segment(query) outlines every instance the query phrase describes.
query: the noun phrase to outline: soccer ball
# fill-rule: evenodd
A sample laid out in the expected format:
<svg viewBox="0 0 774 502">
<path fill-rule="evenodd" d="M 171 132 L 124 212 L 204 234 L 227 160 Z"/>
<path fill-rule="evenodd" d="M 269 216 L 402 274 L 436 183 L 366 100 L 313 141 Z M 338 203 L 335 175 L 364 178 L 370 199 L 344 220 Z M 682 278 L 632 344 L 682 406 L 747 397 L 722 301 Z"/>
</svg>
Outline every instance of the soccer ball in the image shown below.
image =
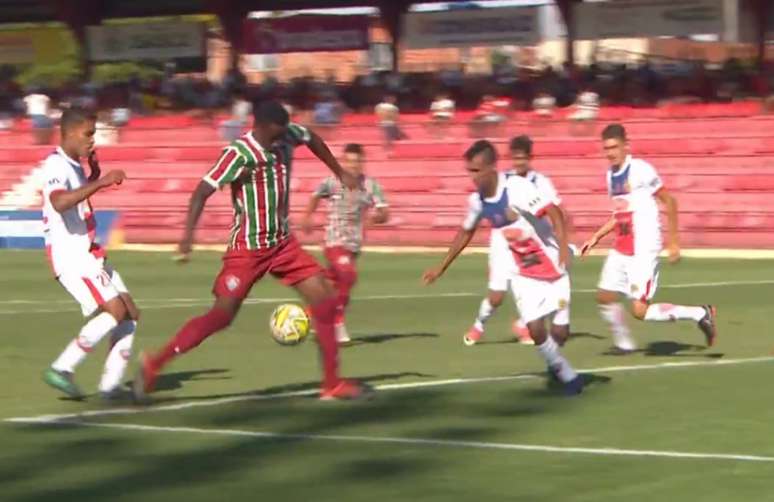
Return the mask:
<svg viewBox="0 0 774 502">
<path fill-rule="evenodd" d="M 310 326 L 310 320 L 303 308 L 294 304 L 283 304 L 274 309 L 269 322 L 271 335 L 276 342 L 286 346 L 299 344 L 305 340 L 309 332 Z"/>
</svg>

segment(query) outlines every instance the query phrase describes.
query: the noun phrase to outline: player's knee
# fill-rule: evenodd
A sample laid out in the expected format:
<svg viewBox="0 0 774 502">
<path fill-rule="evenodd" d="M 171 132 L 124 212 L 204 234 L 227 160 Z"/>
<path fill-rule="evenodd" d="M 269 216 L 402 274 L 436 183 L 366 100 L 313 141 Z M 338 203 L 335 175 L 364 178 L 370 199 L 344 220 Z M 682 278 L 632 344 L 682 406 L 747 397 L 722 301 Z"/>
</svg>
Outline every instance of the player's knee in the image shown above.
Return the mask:
<svg viewBox="0 0 774 502">
<path fill-rule="evenodd" d="M 505 294 L 502 292 L 494 292 L 490 291 L 488 298 L 490 305 L 494 308 L 498 308 L 502 303 L 504 299 Z"/>
<path fill-rule="evenodd" d="M 102 310 L 110 314 L 116 321 L 116 323 L 119 323 L 125 319 L 127 315 L 127 310 L 126 306 L 123 301 L 119 298 L 115 298 L 107 302 L 102 306 Z"/>
<path fill-rule="evenodd" d="M 530 335 L 536 345 L 542 345 L 545 341 L 547 337 L 547 334 L 543 320 L 538 320 L 528 323 L 527 325 Z"/>
<path fill-rule="evenodd" d="M 551 329 L 551 335 L 554 340 L 559 346 L 563 346 L 566 342 L 570 334 L 569 325 L 554 325 Z"/>
<path fill-rule="evenodd" d="M 648 304 L 643 302 L 637 301 L 632 302 L 632 316 L 639 320 L 644 320 L 648 309 Z"/>
<path fill-rule="evenodd" d="M 596 297 L 598 304 L 607 304 L 614 303 L 617 299 L 616 294 L 612 292 L 604 290 L 598 290 Z"/>
<path fill-rule="evenodd" d="M 340 274 L 339 279 L 340 283 L 346 287 L 349 288 L 353 287 L 357 281 L 357 274 L 355 270 L 351 268 L 347 268 L 342 270 Z"/>
</svg>

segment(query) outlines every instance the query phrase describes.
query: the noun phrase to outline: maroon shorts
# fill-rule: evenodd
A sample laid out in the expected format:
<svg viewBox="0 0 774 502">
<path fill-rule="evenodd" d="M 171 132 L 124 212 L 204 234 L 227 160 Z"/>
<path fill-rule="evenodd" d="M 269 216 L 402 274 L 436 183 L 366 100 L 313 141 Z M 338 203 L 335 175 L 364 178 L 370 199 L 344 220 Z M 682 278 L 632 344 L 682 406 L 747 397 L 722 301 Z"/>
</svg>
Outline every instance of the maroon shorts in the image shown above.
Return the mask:
<svg viewBox="0 0 774 502">
<path fill-rule="evenodd" d="M 291 236 L 279 245 L 268 249 L 252 250 L 228 250 L 223 257 L 223 266 L 215 281 L 213 288 L 213 295 L 243 299 L 248 295 L 253 285 L 257 282 L 267 273 L 277 278 L 285 285 L 291 286 L 322 273 L 323 269 L 311 255 L 304 250 L 296 239 Z"/>
</svg>

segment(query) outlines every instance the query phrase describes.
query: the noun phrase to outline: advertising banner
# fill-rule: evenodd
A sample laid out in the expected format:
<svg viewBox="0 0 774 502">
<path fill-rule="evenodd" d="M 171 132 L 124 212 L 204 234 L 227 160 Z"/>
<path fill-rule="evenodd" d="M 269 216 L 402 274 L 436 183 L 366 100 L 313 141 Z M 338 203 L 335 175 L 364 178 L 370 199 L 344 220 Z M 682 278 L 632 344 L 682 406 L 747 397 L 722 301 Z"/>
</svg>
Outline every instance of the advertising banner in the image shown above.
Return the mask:
<svg viewBox="0 0 774 502">
<path fill-rule="evenodd" d="M 90 61 L 122 61 L 155 60 L 163 61 L 180 59 L 205 58 L 206 51 L 205 38 L 205 24 L 196 22 L 150 22 L 152 23 L 91 26 L 87 28 L 87 37 Z"/>
<path fill-rule="evenodd" d="M 472 10 L 456 10 L 437 12 L 419 12 L 406 14 L 404 26 L 404 42 L 408 48 L 434 48 L 491 45 L 536 45 L 540 38 L 540 26 L 537 7 L 514 7 L 512 8 L 487 8 Z"/>
<path fill-rule="evenodd" d="M 247 19 L 244 25 L 244 51 L 249 54 L 271 54 L 293 52 L 367 50 L 369 45 L 369 20 L 367 16 L 298 15 L 289 17 L 273 18 Z"/>
</svg>

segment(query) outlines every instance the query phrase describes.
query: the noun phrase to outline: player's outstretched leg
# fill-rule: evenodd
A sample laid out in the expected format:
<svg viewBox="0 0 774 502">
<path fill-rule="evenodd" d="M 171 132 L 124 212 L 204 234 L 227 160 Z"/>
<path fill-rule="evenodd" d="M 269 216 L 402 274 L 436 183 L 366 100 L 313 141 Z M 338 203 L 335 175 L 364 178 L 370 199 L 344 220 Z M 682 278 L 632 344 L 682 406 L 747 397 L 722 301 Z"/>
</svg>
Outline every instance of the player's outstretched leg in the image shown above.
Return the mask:
<svg viewBox="0 0 774 502">
<path fill-rule="evenodd" d="M 610 291 L 600 290 L 597 295 L 597 299 L 601 316 L 608 324 L 614 340 L 614 351 L 621 354 L 625 354 L 633 352 L 636 348 L 636 344 L 627 325 L 625 320 L 626 314 L 624 306 L 618 302 L 617 293 Z"/>
<path fill-rule="evenodd" d="M 696 322 L 699 328 L 704 335 L 707 346 L 713 346 L 716 336 L 716 308 L 710 305 L 698 306 L 691 306 L 677 305 L 666 303 L 649 304 L 639 301 L 634 301 L 632 307 L 633 315 L 640 320 L 651 321 L 667 321 L 690 320 Z"/>
<path fill-rule="evenodd" d="M 373 395 L 373 389 L 366 384 L 355 380 L 343 379 L 339 375 L 338 343 L 335 337 L 334 324 L 338 302 L 335 292 L 328 282 L 324 278 L 321 273 L 293 285 L 310 307 L 321 356 L 323 369 L 323 379 L 321 388 L 320 399 L 326 400 L 343 399 L 359 399 L 368 398 Z"/>
<path fill-rule="evenodd" d="M 117 319 L 124 319 L 127 312 L 123 301 L 119 298 L 114 298 L 101 306 L 101 311 L 84 325 L 75 339 L 71 341 L 60 355 L 44 373 L 43 378 L 47 384 L 74 398 L 81 398 L 85 396 L 74 382 L 73 375 L 76 368 L 94 348 L 100 340 L 114 329 L 118 324 Z"/>
<path fill-rule="evenodd" d="M 548 374 L 550 378 L 555 378 L 561 382 L 567 395 L 575 395 L 583 392 L 583 381 L 570 364 L 559 351 L 559 346 L 551 335 L 546 334 L 545 319 L 539 319 L 526 324 L 540 354 L 546 362 L 548 369 Z"/>
<path fill-rule="evenodd" d="M 490 290 L 485 298 L 481 302 L 478 313 L 473 325 L 463 337 L 463 341 L 466 346 L 472 346 L 479 342 L 484 336 L 486 322 L 487 322 L 502 303 L 505 296 L 505 291 L 500 291 Z"/>
<path fill-rule="evenodd" d="M 202 343 L 205 339 L 230 325 L 237 313 L 241 304 L 241 299 L 226 297 L 218 297 L 214 305 L 206 314 L 189 320 L 178 332 L 160 351 L 151 355 L 142 352 L 140 359 L 140 368 L 135 377 L 133 385 L 133 393 L 136 400 L 144 402 L 148 393 L 153 392 L 158 375 L 163 367 L 176 357 L 187 352 Z"/>
</svg>

